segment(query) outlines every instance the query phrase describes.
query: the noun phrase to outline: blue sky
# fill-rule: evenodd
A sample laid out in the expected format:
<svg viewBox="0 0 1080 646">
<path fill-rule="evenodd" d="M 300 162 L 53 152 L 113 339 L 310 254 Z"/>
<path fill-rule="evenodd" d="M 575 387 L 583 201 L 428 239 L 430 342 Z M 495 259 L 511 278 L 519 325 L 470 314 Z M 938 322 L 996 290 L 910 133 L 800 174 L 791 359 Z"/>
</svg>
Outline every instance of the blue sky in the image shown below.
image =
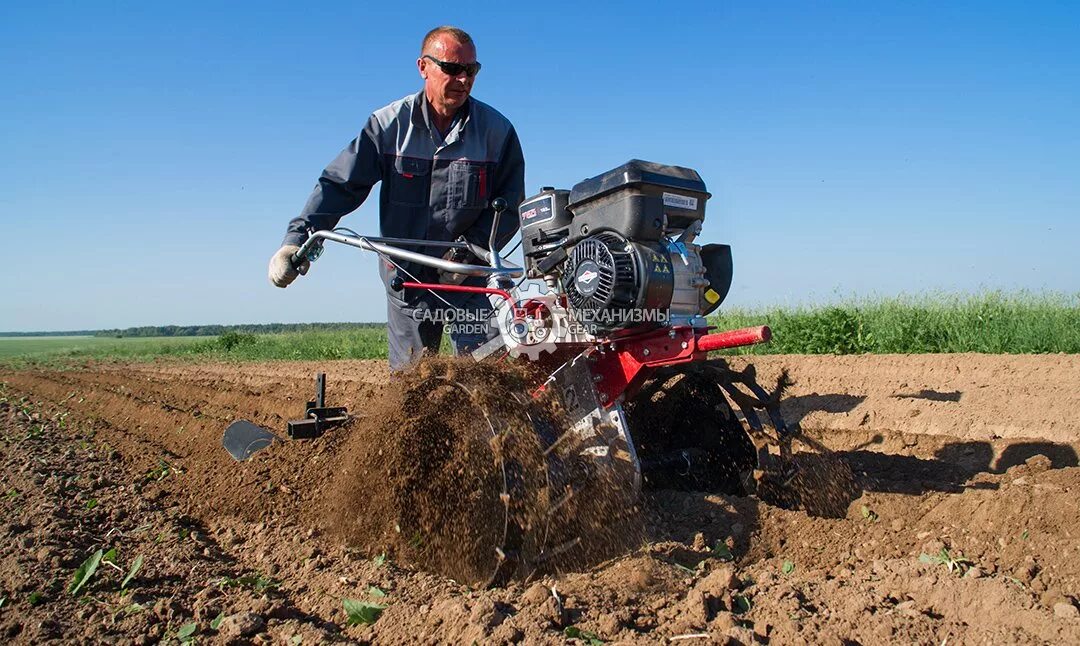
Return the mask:
<svg viewBox="0 0 1080 646">
<path fill-rule="evenodd" d="M 454 23 L 473 34 L 484 67 L 473 92 L 514 121 L 526 152 L 528 193 L 546 184 L 565 187 L 635 157 L 697 168 L 713 194 L 703 239 L 733 244 L 737 272 L 729 302 L 734 305 L 817 303 L 849 296 L 989 289 L 1080 290 L 1080 4 L 1053 2 L 819 2 L 541 3 L 519 8 L 510 3 L 260 3 L 4 3 L 0 11 L 0 213 L 8 270 L 0 274 L 0 331 L 55 330 L 174 324 L 385 320 L 385 307 L 372 256 L 342 247 L 330 248 L 309 275 L 284 291 L 268 285 L 265 266 L 324 165 L 355 135 L 372 110 L 420 88 L 414 64 L 421 35 L 437 24 Z M 341 224 L 375 233 L 374 198 Z"/>
</svg>

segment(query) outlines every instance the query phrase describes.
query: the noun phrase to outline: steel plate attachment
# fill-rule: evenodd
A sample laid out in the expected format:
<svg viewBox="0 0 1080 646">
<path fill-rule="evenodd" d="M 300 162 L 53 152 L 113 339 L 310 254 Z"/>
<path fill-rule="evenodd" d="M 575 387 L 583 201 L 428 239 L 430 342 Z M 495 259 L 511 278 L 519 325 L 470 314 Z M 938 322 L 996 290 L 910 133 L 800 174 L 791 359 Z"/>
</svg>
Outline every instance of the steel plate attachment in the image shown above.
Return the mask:
<svg viewBox="0 0 1080 646">
<path fill-rule="evenodd" d="M 304 419 L 288 421 L 287 434 L 290 439 L 311 439 L 319 437 L 327 430 L 351 420 L 346 407 L 325 407 L 325 373 L 318 373 L 316 377 L 316 387 L 315 400 L 307 402 Z M 236 461 L 244 461 L 258 451 L 282 439 L 270 431 L 247 420 L 239 420 L 229 425 L 223 436 L 222 445 Z"/>
<path fill-rule="evenodd" d="M 247 420 L 238 420 L 229 425 L 224 433 L 222 441 L 223 446 L 236 461 L 243 461 L 247 459 L 253 454 L 274 442 L 281 440 L 275 434 Z"/>
</svg>

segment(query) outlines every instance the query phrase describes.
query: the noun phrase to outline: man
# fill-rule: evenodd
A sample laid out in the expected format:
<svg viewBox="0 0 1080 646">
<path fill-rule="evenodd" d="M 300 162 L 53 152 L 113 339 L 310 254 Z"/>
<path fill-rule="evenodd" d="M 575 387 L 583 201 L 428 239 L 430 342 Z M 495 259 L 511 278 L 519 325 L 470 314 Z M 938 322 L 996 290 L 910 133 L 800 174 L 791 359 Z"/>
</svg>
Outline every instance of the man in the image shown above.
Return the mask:
<svg viewBox="0 0 1080 646">
<path fill-rule="evenodd" d="M 518 228 L 517 206 L 524 200 L 524 162 L 519 140 L 511 123 L 493 108 L 469 96 L 480 67 L 472 37 L 456 27 L 444 26 L 432 30 L 424 37 L 417 67 L 424 84 L 423 91 L 394 102 L 372 114 L 360 135 L 325 169 L 299 217 L 290 220 L 282 247 L 270 260 L 269 277 L 274 286 L 285 287 L 309 268 L 306 260 L 296 269 L 289 260 L 312 230 L 333 229 L 341 218 L 361 205 L 375 183 L 380 182 L 380 235 L 390 237 L 448 241 L 463 237 L 486 248 L 494 216 L 490 200 L 502 196 L 510 206 L 501 216 L 498 247 L 506 244 Z M 396 275 L 421 282 L 440 282 L 436 270 L 398 261 L 401 269 L 381 258 L 379 271 L 387 290 L 389 357 L 391 368 L 398 370 L 428 351 L 438 352 L 443 330 L 441 321 L 488 320 L 491 306 L 484 295 L 413 290 L 394 291 L 389 285 Z M 458 353 L 469 351 L 488 338 L 473 326 L 450 325 L 451 338 Z M 420 247 L 413 250 L 434 255 L 443 254 L 438 248 Z M 482 279 L 472 278 L 464 284 L 483 285 Z"/>
</svg>

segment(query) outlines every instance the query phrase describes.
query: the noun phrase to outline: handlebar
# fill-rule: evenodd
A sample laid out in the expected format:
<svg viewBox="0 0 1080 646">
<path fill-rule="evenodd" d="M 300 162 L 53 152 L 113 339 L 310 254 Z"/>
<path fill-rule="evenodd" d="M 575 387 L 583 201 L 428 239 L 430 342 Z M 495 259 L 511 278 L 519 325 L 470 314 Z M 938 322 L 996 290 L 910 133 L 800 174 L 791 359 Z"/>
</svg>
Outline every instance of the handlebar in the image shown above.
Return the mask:
<svg viewBox="0 0 1080 646">
<path fill-rule="evenodd" d="M 481 277 L 502 276 L 510 278 L 520 278 L 524 272 L 523 268 L 503 265 L 497 253 L 490 253 L 469 242 L 446 242 L 390 238 L 379 238 L 347 235 L 331 231 L 316 231 L 311 234 L 308 239 L 290 259 L 294 267 L 298 266 L 309 254 L 316 245 L 328 240 L 371 251 L 397 259 L 430 267 L 452 273 Z M 392 245 L 424 246 L 448 248 L 463 248 L 484 253 L 475 255 L 491 260 L 494 266 L 474 265 L 456 262 L 400 248 Z"/>
</svg>

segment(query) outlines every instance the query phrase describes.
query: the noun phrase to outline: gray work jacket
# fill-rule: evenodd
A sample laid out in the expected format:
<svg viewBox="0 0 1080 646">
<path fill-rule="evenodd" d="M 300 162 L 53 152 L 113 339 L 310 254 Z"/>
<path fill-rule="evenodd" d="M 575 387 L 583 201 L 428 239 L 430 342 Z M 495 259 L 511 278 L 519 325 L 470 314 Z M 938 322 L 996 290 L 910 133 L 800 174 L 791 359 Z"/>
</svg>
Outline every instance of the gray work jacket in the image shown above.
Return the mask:
<svg viewBox="0 0 1080 646">
<path fill-rule="evenodd" d="M 513 124 L 493 108 L 470 97 L 443 140 L 431 120 L 424 91 L 402 98 L 373 113 L 359 136 L 326 167 L 300 215 L 290 221 L 283 244 L 302 244 L 308 237 L 307 229 L 322 230 L 335 228 L 342 217 L 359 207 L 377 182 L 382 181 L 379 200 L 381 236 L 446 241 L 463 236 L 486 248 L 493 218 L 492 198 L 503 197 L 510 206 L 501 218 L 498 245 L 504 246 L 518 228 L 517 206 L 524 200 L 524 158 Z M 405 267 L 412 273 L 430 280 L 433 274 L 412 266 Z M 413 250 L 433 255 L 442 255 L 442 249 L 422 247 Z M 393 272 L 380 262 L 382 278 L 388 283 Z"/>
</svg>

